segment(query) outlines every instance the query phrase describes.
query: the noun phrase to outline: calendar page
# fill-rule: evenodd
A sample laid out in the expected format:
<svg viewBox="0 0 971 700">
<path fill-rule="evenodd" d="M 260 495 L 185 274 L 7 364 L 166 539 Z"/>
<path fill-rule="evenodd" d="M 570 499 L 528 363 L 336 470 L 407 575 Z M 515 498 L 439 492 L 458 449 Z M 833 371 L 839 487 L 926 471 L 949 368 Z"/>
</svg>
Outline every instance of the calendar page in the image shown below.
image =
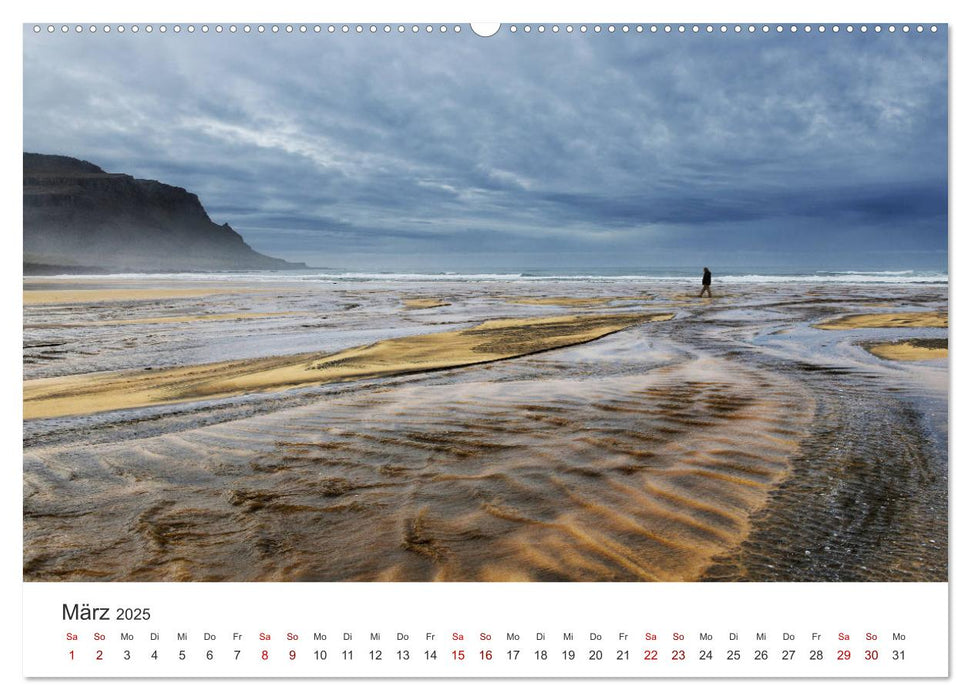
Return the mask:
<svg viewBox="0 0 971 700">
<path fill-rule="evenodd" d="M 949 674 L 949 441 L 948 22 L 882 22 L 624 21 L 433 21 L 402 8 L 379 21 L 272 18 L 267 21 L 136 21 L 84 14 L 23 23 L 22 313 L 23 675 L 28 678 L 946 678 Z"/>
</svg>

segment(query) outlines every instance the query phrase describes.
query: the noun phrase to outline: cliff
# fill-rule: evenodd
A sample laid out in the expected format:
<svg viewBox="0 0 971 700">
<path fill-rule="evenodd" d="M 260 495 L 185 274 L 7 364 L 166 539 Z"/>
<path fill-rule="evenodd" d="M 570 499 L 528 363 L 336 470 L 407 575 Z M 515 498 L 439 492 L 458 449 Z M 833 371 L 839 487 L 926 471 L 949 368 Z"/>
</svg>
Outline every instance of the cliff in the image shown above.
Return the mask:
<svg viewBox="0 0 971 700">
<path fill-rule="evenodd" d="M 146 271 L 268 270 L 302 268 L 304 263 L 293 263 L 256 253 L 229 224 L 218 225 L 211 220 L 196 195 L 181 188 L 124 174 L 107 173 L 94 164 L 69 157 L 23 153 L 23 235 L 25 272 L 100 271 Z"/>
</svg>

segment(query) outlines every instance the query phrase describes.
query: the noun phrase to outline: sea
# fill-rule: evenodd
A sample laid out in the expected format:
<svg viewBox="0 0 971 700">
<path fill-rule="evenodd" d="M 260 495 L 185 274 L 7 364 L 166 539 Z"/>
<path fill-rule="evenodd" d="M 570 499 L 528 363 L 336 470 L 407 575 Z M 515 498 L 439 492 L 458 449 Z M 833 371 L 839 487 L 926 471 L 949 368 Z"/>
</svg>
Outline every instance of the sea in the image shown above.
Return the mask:
<svg viewBox="0 0 971 700">
<path fill-rule="evenodd" d="M 171 273 L 118 273 L 92 275 L 99 278 L 149 280 L 153 278 L 224 281 L 244 279 L 255 281 L 285 280 L 308 282 L 490 282 L 541 281 L 558 282 L 700 282 L 702 273 L 701 269 L 673 268 L 636 269 L 632 268 L 548 269 L 453 271 L 448 270 L 428 271 L 367 270 L 335 268 L 307 268 L 298 270 L 266 271 L 227 271 Z M 724 271 L 712 270 L 714 284 L 864 284 L 881 285 L 894 284 L 909 285 L 913 284 L 948 285 L 948 271 L 911 269 L 887 270 L 811 270 L 730 268 Z M 89 275 L 55 275 L 50 278 L 83 278 Z"/>
</svg>

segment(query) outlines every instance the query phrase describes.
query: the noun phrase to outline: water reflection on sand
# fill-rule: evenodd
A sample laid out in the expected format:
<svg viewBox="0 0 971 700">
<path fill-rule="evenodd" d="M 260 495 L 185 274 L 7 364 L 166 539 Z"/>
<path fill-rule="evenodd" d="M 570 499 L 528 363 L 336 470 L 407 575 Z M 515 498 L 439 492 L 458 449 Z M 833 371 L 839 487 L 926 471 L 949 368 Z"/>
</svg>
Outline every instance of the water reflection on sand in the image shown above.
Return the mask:
<svg viewBox="0 0 971 700">
<path fill-rule="evenodd" d="M 845 314 L 945 311 L 946 287 L 934 285 L 731 286 L 702 301 L 676 283 L 649 282 L 260 282 L 234 280 L 204 287 L 197 279 L 155 279 L 124 284 L 128 293 L 106 294 L 113 282 L 88 282 L 85 294 L 70 296 L 71 284 L 55 284 L 56 297 L 31 296 L 24 310 L 25 381 L 95 372 L 147 371 L 308 353 L 326 355 L 388 339 L 469 329 L 486 320 L 573 316 L 674 317 L 660 322 L 637 322 L 587 342 L 482 364 L 184 401 L 144 407 L 27 421 L 24 428 L 24 576 L 35 580 L 945 580 L 947 560 L 947 360 L 908 362 L 882 359 L 867 351 L 865 343 L 947 338 L 947 328 L 911 327 L 822 330 L 813 325 Z M 43 292 L 45 281 L 26 280 L 25 288 Z"/>
</svg>

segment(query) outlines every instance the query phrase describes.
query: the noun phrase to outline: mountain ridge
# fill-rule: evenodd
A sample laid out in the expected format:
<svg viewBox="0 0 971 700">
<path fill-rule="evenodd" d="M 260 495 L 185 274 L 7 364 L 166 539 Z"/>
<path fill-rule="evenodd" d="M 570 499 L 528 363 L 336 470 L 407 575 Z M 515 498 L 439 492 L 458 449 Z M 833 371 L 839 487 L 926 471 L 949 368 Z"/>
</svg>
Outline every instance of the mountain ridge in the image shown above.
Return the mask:
<svg viewBox="0 0 971 700">
<path fill-rule="evenodd" d="M 72 157 L 23 152 L 23 236 L 25 273 L 54 274 L 61 272 L 183 272 L 306 269 L 305 263 L 294 263 L 255 252 L 228 223 L 220 225 L 212 221 L 197 195 L 181 187 L 120 173 L 109 173 L 93 163 Z"/>
</svg>

